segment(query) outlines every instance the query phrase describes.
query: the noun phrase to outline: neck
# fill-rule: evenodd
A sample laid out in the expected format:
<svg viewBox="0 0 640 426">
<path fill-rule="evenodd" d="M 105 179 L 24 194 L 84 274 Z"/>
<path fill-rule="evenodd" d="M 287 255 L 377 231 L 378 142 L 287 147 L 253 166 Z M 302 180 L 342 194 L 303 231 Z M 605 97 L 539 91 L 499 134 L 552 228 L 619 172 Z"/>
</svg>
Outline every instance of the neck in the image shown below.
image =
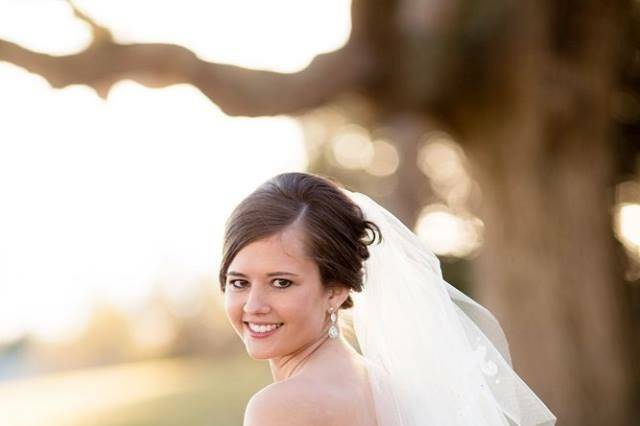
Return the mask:
<svg viewBox="0 0 640 426">
<path fill-rule="evenodd" d="M 271 370 L 274 381 L 279 382 L 298 375 L 312 368 L 316 365 L 328 362 L 335 356 L 345 359 L 346 355 L 356 351 L 351 346 L 341 335 L 336 339 L 330 339 L 325 330 L 319 338 L 304 346 L 292 353 L 281 357 L 273 358 L 269 360 Z"/>
</svg>

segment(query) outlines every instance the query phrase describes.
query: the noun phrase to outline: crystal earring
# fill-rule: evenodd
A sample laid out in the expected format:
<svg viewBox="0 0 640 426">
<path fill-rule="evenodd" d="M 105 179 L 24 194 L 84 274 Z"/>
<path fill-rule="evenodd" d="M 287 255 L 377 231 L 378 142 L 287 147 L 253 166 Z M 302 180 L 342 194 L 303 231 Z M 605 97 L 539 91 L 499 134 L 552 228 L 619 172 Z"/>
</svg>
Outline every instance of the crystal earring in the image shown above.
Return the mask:
<svg viewBox="0 0 640 426">
<path fill-rule="evenodd" d="M 329 310 L 330 314 L 331 324 L 328 334 L 331 339 L 335 339 L 337 338 L 339 334 L 339 330 L 336 324 L 337 320 L 337 315 L 332 306 Z"/>
</svg>

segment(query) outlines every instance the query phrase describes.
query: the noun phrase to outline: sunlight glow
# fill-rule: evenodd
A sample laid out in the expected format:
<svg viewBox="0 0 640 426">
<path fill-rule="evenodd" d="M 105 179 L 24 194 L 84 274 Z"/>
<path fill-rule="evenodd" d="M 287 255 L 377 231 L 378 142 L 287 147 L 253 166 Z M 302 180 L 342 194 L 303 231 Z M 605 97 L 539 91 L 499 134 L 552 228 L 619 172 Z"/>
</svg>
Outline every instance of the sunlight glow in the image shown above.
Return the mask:
<svg viewBox="0 0 640 426">
<path fill-rule="evenodd" d="M 299 122 L 287 117 L 229 118 L 192 86 L 182 84 L 155 91 L 126 80 L 114 85 L 105 102 L 86 86 L 73 86 L 54 91 L 44 79 L 0 61 L 0 114 L 6 118 L 0 131 L 0 259 L 0 344 L 30 333 L 42 340 L 67 340 L 81 333 L 98 300 L 134 316 L 157 289 L 170 300 L 172 313 L 181 316 L 193 315 L 202 303 L 198 296 L 203 278 L 215 276 L 223 222 L 233 206 L 259 183 L 279 172 L 305 169 L 308 161 Z M 184 45 L 205 60 L 283 72 L 294 72 L 305 68 L 316 55 L 338 49 L 347 41 L 350 31 L 350 0 L 255 2 L 247 0 L 208 2 L 194 0 L 176 1 L 73 0 L 79 9 L 112 32 L 117 43 L 156 42 Z M 0 0 L 0 36 L 30 49 L 54 55 L 72 54 L 84 50 L 93 40 L 89 24 L 75 17 L 68 3 L 58 0 Z M 140 343 L 152 347 L 170 340 L 171 330 L 160 340 Z M 157 318 L 146 323 L 149 330 L 162 322 Z"/>
<path fill-rule="evenodd" d="M 367 130 L 361 126 L 350 124 L 340 129 L 330 145 L 332 150 L 333 159 L 341 167 L 349 169 L 357 169 L 366 168 L 371 162 L 374 156 L 374 149 Z"/>
<path fill-rule="evenodd" d="M 460 149 L 450 136 L 443 132 L 434 132 L 425 136 L 417 158 L 417 165 L 426 176 L 435 181 L 444 183 L 453 181 L 464 178 L 466 174 L 462 160 L 464 155 Z"/>
<path fill-rule="evenodd" d="M 424 208 L 420 215 L 415 228 L 416 233 L 423 242 L 435 253 L 439 255 L 449 255 L 458 257 L 462 257 L 466 256 L 481 245 L 481 235 L 483 224 L 478 218 L 465 219 L 450 212 L 446 206 L 439 204 L 433 204 Z"/>
<path fill-rule="evenodd" d="M 3 425 L 30 426 L 45 424 L 55 426 L 78 424 L 87 424 L 87 419 L 94 418 L 99 413 L 105 413 L 116 408 L 164 397 L 180 392 L 192 390 L 203 370 L 206 361 L 197 359 L 187 361 L 171 359 L 144 363 L 135 363 L 47 375 L 37 379 L 24 379 L 16 382 L 0 383 L 0 416 L 3 420 Z"/>
<path fill-rule="evenodd" d="M 175 339 L 177 335 L 177 326 L 171 319 L 168 314 L 156 306 L 155 308 L 146 310 L 136 317 L 132 324 L 131 334 L 136 344 L 142 353 L 149 355 L 156 355 L 161 354 L 168 349 Z"/>
<path fill-rule="evenodd" d="M 79 52 L 84 49 L 91 43 L 92 35 L 89 25 L 75 18 L 71 7 L 66 2 L 57 0 L 25 1 L 17 0 L 0 0 L 0 38 L 19 44 L 34 51 L 56 55 L 67 55 Z"/>
<path fill-rule="evenodd" d="M 434 192 L 452 208 L 456 210 L 468 210 L 469 201 L 473 194 L 478 202 L 482 195 L 479 186 L 472 178 L 468 169 L 466 155 L 462 148 L 446 132 L 434 131 L 426 134 L 423 139 L 417 156 L 417 167 L 428 177 L 430 185 Z"/>
<path fill-rule="evenodd" d="M 0 135 L 0 236 L 0 340 L 10 340 L 28 331 L 45 340 L 69 339 L 81 331 L 95 300 L 104 300 L 128 312 L 137 311 L 161 281 L 166 294 L 177 299 L 176 310 L 190 310 L 189 283 L 205 276 L 215 276 L 224 221 L 233 206 L 259 183 L 279 172 L 306 169 L 307 161 L 299 123 L 287 117 L 249 119 L 227 117 L 191 85 L 178 85 L 155 91 L 126 80 L 115 85 L 106 102 L 85 86 L 74 86 L 61 90 L 51 89 L 44 80 L 9 64 L 0 63 L 0 91 L 7 95 L 0 98 L 0 114 L 6 117 Z"/>
<path fill-rule="evenodd" d="M 627 246 L 638 250 L 640 247 L 640 204 L 630 203 L 623 203 L 617 206 L 616 218 L 614 227 L 616 234 L 621 241 Z"/>
<path fill-rule="evenodd" d="M 400 162 L 398 150 L 390 143 L 381 139 L 373 140 L 373 154 L 369 164 L 367 164 L 365 168 L 366 172 L 374 176 L 382 177 L 391 175 L 397 171 Z"/>
<path fill-rule="evenodd" d="M 98 23 L 111 31 L 116 41 L 122 43 L 169 43 L 181 45 L 192 50 L 204 60 L 283 72 L 296 72 L 306 67 L 316 55 L 338 49 L 345 44 L 350 33 L 350 0 L 327 0 L 320 2 L 303 2 L 292 0 L 282 0 L 275 2 L 258 2 L 250 0 L 219 1 L 213 2 L 194 0 L 170 1 L 144 0 L 129 1 L 124 0 L 74 0 L 75 5 Z M 0 0 L 0 36 L 34 50 L 58 55 L 74 53 L 87 47 L 92 38 L 89 26 L 73 16 L 71 8 L 63 0 Z"/>
</svg>

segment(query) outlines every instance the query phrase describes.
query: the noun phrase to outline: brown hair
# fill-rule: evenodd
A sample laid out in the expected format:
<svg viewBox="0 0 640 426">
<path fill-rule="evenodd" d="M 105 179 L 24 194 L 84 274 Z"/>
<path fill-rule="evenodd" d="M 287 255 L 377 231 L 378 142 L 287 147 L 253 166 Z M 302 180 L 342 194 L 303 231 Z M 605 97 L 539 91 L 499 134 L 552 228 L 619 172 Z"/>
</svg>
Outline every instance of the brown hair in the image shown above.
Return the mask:
<svg viewBox="0 0 640 426">
<path fill-rule="evenodd" d="M 243 200 L 232 212 L 226 223 L 221 264 L 219 272 L 219 279 L 222 292 L 225 291 L 227 270 L 233 259 L 241 249 L 252 242 L 277 234 L 292 225 L 301 225 L 305 235 L 305 244 L 307 252 L 318 265 L 322 282 L 324 286 L 344 285 L 357 292 L 362 291 L 363 279 L 362 263 L 369 257 L 368 246 L 382 238 L 378 226 L 364 218 L 361 209 L 341 190 L 339 185 L 328 178 L 306 173 L 293 172 L 281 174 L 269 179 Z M 349 308 L 353 306 L 353 299 L 349 295 L 340 308 Z"/>
</svg>

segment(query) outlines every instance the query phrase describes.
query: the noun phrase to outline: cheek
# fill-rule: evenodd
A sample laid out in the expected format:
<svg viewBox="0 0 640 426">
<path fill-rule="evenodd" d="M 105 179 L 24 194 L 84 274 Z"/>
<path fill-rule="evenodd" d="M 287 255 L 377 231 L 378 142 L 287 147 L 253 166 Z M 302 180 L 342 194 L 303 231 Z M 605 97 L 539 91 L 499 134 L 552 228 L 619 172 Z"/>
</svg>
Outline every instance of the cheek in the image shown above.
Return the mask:
<svg viewBox="0 0 640 426">
<path fill-rule="evenodd" d="M 243 312 L 242 309 L 242 300 L 236 295 L 230 294 L 229 292 L 225 292 L 224 305 L 225 312 L 229 320 L 233 326 L 237 328 L 241 326 Z"/>
<path fill-rule="evenodd" d="M 277 308 L 279 318 L 283 321 L 288 321 L 297 328 L 298 327 L 306 328 L 310 326 L 315 327 L 318 323 L 322 321 L 320 309 L 318 305 L 319 301 L 312 297 L 304 296 L 306 297 L 300 297 L 292 298 L 289 300 L 282 300 L 280 304 Z"/>
</svg>

